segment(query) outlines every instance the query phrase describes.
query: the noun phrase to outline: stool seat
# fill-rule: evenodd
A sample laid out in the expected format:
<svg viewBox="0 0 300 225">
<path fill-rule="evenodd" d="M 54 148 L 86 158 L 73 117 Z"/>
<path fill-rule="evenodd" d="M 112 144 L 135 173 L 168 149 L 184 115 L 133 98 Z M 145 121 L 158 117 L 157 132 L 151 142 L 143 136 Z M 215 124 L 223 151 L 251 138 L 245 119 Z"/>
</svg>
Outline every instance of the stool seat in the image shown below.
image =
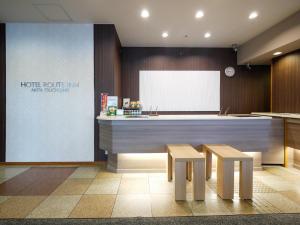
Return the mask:
<svg viewBox="0 0 300 225">
<path fill-rule="evenodd" d="M 223 144 L 213 145 L 203 145 L 203 150 L 206 154 L 206 177 L 207 181 L 211 176 L 212 164 L 212 154 L 214 154 L 218 157 L 217 168 L 217 192 L 219 196 L 223 199 L 233 199 L 234 187 L 234 161 L 240 161 L 239 191 L 239 195 L 241 199 L 252 199 L 253 191 L 253 158 L 246 154 L 230 146 Z"/>
<path fill-rule="evenodd" d="M 192 163 L 193 171 L 193 194 L 195 200 L 205 200 L 205 158 L 203 154 L 194 149 L 191 145 L 187 144 L 168 144 L 166 147 L 168 154 L 168 180 L 171 181 L 173 173 L 173 159 L 175 163 L 174 168 L 175 166 L 175 200 L 186 200 L 186 167 L 187 163 Z"/>
</svg>

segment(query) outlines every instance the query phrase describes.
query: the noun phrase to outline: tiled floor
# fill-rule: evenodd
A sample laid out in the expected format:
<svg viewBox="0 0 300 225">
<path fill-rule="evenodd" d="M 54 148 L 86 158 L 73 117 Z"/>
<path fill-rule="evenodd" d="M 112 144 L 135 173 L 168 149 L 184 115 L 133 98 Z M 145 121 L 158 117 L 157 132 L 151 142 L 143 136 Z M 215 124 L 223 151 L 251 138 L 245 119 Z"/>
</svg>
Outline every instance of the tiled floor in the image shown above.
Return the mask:
<svg viewBox="0 0 300 225">
<path fill-rule="evenodd" d="M 96 218 L 119 217 L 132 217 L 141 216 L 146 217 L 204 215 L 211 215 L 273 213 L 300 213 L 300 171 L 292 168 L 274 167 L 269 167 L 262 171 L 254 171 L 254 195 L 253 200 L 239 200 L 238 195 L 238 173 L 235 174 L 235 200 L 221 200 L 216 193 L 216 176 L 215 172 L 206 184 L 206 201 L 192 201 L 192 184 L 187 181 L 187 201 L 174 201 L 174 183 L 168 182 L 165 173 L 143 173 L 117 174 L 106 171 L 104 164 L 97 167 L 21 167 L 0 167 L 0 218 Z"/>
</svg>

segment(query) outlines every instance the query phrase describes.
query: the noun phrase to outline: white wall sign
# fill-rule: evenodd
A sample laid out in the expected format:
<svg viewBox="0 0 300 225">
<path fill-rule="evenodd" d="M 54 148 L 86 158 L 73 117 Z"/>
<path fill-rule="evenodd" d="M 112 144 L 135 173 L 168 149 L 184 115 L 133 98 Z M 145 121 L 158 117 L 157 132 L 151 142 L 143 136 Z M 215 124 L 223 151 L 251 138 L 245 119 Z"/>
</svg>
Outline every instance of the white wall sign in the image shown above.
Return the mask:
<svg viewBox="0 0 300 225">
<path fill-rule="evenodd" d="M 18 24 L 12 23 L 6 25 L 7 94 L 6 147 L 7 162 L 29 162 L 70 161 L 94 161 L 94 96 L 93 25 L 81 24 Z"/>
<path fill-rule="evenodd" d="M 220 111 L 220 71 L 140 71 L 139 76 L 139 93 L 140 99 L 143 105 L 143 110 L 148 111 L 152 105 L 153 110 L 158 106 L 158 111 Z"/>
</svg>

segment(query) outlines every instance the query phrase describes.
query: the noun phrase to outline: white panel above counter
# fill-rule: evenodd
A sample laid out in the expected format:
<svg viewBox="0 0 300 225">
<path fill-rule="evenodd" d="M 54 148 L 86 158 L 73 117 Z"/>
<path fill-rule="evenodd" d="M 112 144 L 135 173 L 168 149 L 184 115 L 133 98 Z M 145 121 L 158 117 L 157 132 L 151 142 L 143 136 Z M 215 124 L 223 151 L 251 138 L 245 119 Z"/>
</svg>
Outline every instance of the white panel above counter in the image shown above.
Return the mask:
<svg viewBox="0 0 300 225">
<path fill-rule="evenodd" d="M 140 101 L 142 102 L 144 111 L 151 111 L 150 109 L 160 111 L 220 111 L 220 71 L 139 71 L 139 91 Z"/>
</svg>

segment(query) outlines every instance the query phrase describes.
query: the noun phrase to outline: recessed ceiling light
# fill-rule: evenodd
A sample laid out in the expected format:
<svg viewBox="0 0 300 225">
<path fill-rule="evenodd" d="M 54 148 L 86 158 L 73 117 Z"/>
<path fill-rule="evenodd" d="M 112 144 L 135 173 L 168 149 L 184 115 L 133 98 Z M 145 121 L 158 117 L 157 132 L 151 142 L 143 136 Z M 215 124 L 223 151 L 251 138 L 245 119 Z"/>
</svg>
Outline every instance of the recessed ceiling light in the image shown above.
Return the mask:
<svg viewBox="0 0 300 225">
<path fill-rule="evenodd" d="M 255 11 L 254 11 L 250 13 L 248 18 L 252 20 L 253 19 L 255 19 L 258 15 L 259 14 Z"/>
<path fill-rule="evenodd" d="M 169 36 L 168 33 L 169 32 L 163 32 L 162 35 L 163 38 L 167 38 Z"/>
<path fill-rule="evenodd" d="M 207 38 L 211 37 L 211 34 L 208 32 L 207 31 L 204 35 L 205 38 Z"/>
<path fill-rule="evenodd" d="M 150 15 L 148 10 L 144 9 L 141 11 L 141 17 L 144 18 L 148 18 L 149 16 Z"/>
<path fill-rule="evenodd" d="M 273 53 L 274 57 L 275 56 L 282 54 L 282 52 L 277 52 Z"/>
<path fill-rule="evenodd" d="M 195 17 L 195 18 L 199 19 L 197 18 L 202 18 L 204 16 L 204 12 L 200 10 L 196 12 Z"/>
</svg>

